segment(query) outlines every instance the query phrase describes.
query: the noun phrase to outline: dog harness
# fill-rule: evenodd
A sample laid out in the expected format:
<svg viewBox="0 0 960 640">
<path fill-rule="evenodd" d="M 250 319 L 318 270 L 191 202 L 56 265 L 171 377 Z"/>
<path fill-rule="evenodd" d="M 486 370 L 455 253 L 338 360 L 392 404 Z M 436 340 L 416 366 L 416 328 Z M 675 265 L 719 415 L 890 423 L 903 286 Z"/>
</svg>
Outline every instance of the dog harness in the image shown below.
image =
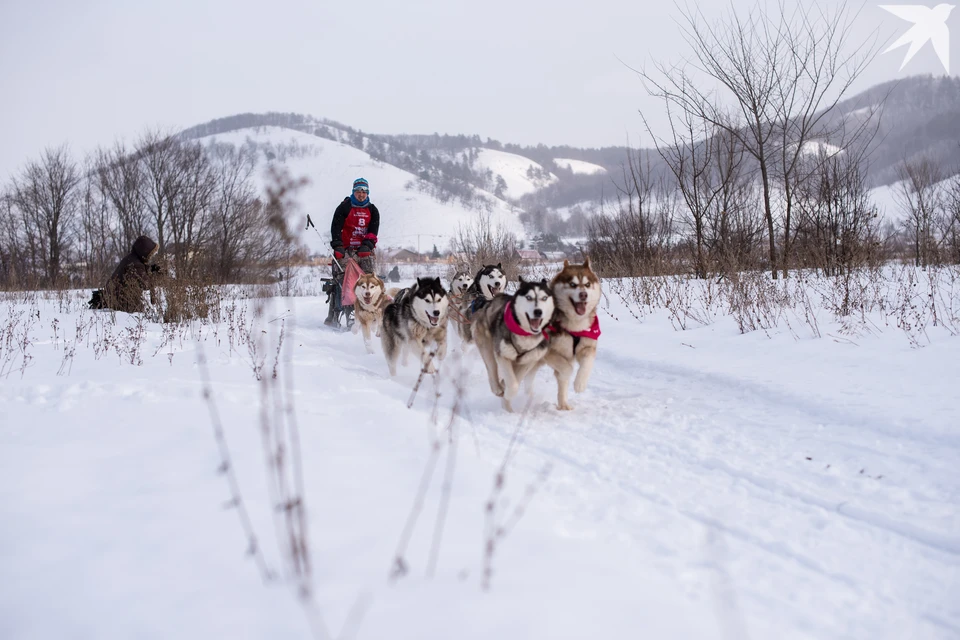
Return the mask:
<svg viewBox="0 0 960 640">
<path fill-rule="evenodd" d="M 481 295 L 477 297 L 471 302 L 470 309 L 470 315 L 474 314 L 485 306 L 487 302 L 487 299 Z"/>
<path fill-rule="evenodd" d="M 511 305 L 508 301 L 504 309 L 504 322 L 510 332 L 516 335 L 527 337 L 537 335 L 523 329 L 515 319 L 511 309 Z M 545 347 L 544 342 L 549 341 L 549 336 L 544 330 L 540 334 L 543 340 L 535 346 L 525 351 L 521 352 L 517 349 L 518 354 L 518 358 L 530 352 Z M 516 344 L 513 344 L 514 349 L 516 350 Z"/>
<path fill-rule="evenodd" d="M 573 350 L 575 354 L 581 338 L 586 338 L 598 340 L 601 334 L 599 323 L 599 316 L 596 314 L 594 320 L 590 328 L 584 331 L 571 331 L 563 329 L 558 323 L 553 323 L 547 326 L 544 330 L 544 334 L 548 335 L 553 334 L 558 334 L 564 331 L 573 337 Z"/>
</svg>

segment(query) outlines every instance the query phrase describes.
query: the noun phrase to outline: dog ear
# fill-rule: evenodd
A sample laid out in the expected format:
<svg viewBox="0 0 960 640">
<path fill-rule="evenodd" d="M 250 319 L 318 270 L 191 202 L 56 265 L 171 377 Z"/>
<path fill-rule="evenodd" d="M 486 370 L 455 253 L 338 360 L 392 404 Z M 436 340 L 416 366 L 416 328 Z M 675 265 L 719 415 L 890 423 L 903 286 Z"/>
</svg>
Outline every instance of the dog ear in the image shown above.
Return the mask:
<svg viewBox="0 0 960 640">
<path fill-rule="evenodd" d="M 544 277 L 542 280 L 541 278 L 540 284 L 544 289 L 549 290 L 549 286 L 547 281 Z"/>
<path fill-rule="evenodd" d="M 525 284 L 526 281 L 524 279 L 522 275 L 518 275 L 518 284 L 521 285 Z"/>
<path fill-rule="evenodd" d="M 590 269 L 590 258 L 587 256 L 585 256 L 583 264 L 583 267 Z"/>
<path fill-rule="evenodd" d="M 569 266 L 569 261 L 566 259 L 564 259 L 563 266 L 564 269 L 568 268 L 570 265 Z"/>
<path fill-rule="evenodd" d="M 502 270 L 502 265 L 499 261 L 496 266 L 498 269 Z"/>
</svg>

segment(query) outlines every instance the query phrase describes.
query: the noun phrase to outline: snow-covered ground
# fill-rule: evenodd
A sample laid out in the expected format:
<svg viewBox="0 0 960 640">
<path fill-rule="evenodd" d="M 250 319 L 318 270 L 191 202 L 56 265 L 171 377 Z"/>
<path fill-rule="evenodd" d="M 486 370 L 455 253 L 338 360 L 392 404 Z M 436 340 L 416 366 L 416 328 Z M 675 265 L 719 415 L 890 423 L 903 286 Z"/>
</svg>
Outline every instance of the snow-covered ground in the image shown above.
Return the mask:
<svg viewBox="0 0 960 640">
<path fill-rule="evenodd" d="M 589 387 L 568 414 L 553 409 L 553 377 L 541 371 L 529 415 L 506 415 L 490 392 L 475 350 L 458 362 L 456 340 L 444 368 L 435 427 L 433 382 L 427 379 L 407 409 L 417 374 L 411 366 L 390 380 L 379 346 L 368 356 L 359 337 L 320 329 L 326 305 L 317 297 L 270 298 L 259 321 L 246 300 L 230 301 L 222 323 L 181 331 L 82 308 L 82 299 L 6 297 L 0 305 L 0 604 L 0 639 L 82 638 L 306 638 L 312 630 L 290 586 L 263 583 L 231 499 L 201 381 L 200 355 L 208 360 L 212 393 L 246 509 L 271 569 L 284 567 L 267 482 L 260 426 L 283 415 L 286 405 L 261 407 L 261 391 L 286 389 L 299 430 L 316 602 L 325 628 L 336 637 L 346 622 L 356 638 L 957 638 L 960 634 L 960 367 L 960 338 L 928 322 L 916 349 L 895 322 L 874 314 L 855 333 L 818 309 L 819 340 L 799 322 L 741 335 L 730 316 L 686 331 L 673 331 L 668 310 L 628 307 L 606 284 L 599 354 Z M 455 372 L 467 371 L 462 414 L 448 433 Z M 427 490 L 407 546 L 401 544 L 424 477 Z M 495 521 L 507 531 L 487 555 L 491 495 Z M 399 548 L 409 573 L 389 581 Z M 437 527 L 445 483 L 449 483 L 449 508 Z M 267 341 L 253 353 L 242 332 Z M 263 383 L 255 380 L 252 367 L 263 358 Z M 502 491 L 494 480 L 507 459 Z M 489 589 L 483 589 L 485 567 L 492 568 Z M 956 321 L 958 307 L 939 311 Z M 430 454 L 439 431 L 439 458 Z"/>
<path fill-rule="evenodd" d="M 418 241 L 417 230 L 421 230 L 420 243 L 424 251 L 434 244 L 445 249 L 461 225 L 471 225 L 479 216 L 488 215 L 476 209 L 469 209 L 457 202 L 442 203 L 427 194 L 405 187 L 417 179 L 413 174 L 372 158 L 365 152 L 345 144 L 280 127 L 258 127 L 238 130 L 199 139 L 205 144 L 212 140 L 243 146 L 248 139 L 259 145 L 298 147 L 303 152 L 290 154 L 281 161 L 294 178 L 306 177 L 310 182 L 297 193 L 296 228 L 303 230 L 302 239 L 313 252 L 329 253 L 329 225 L 336 207 L 350 192 L 353 180 L 361 176 L 368 179 L 371 189 L 371 200 L 381 212 L 380 236 L 385 246 L 416 246 Z M 484 193 L 494 204 L 490 219 L 522 238 L 524 233 L 516 212 L 504 202 Z M 265 183 L 267 163 L 262 161 L 256 175 L 262 188 Z M 311 216 L 322 237 L 312 230 L 304 230 L 307 213 Z"/>
<path fill-rule="evenodd" d="M 554 162 L 559 166 L 566 168 L 576 174 L 585 174 L 590 175 L 606 173 L 607 171 L 604 167 L 584 161 L 572 159 L 560 158 L 554 158 Z"/>
<path fill-rule="evenodd" d="M 505 194 L 508 198 L 516 199 L 545 187 L 557 181 L 556 176 L 547 172 L 542 165 L 528 158 L 516 154 L 492 149 L 480 148 L 477 155 L 477 165 L 481 170 L 490 169 L 494 175 L 503 177 L 506 187 Z M 547 177 L 543 178 L 532 178 L 526 174 L 532 166 L 536 171 L 545 173 Z"/>
</svg>

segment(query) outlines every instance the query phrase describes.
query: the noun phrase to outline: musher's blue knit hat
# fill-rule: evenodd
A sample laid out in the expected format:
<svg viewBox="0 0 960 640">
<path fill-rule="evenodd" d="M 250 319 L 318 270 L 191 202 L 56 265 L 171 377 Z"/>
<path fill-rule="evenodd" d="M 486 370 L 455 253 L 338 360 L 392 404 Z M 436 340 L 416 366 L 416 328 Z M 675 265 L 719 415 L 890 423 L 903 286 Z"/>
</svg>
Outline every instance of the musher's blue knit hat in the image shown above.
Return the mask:
<svg viewBox="0 0 960 640">
<path fill-rule="evenodd" d="M 369 193 L 369 185 L 367 180 L 361 177 L 356 179 L 353 183 L 353 191 L 356 191 L 358 189 L 363 189 Z"/>
</svg>

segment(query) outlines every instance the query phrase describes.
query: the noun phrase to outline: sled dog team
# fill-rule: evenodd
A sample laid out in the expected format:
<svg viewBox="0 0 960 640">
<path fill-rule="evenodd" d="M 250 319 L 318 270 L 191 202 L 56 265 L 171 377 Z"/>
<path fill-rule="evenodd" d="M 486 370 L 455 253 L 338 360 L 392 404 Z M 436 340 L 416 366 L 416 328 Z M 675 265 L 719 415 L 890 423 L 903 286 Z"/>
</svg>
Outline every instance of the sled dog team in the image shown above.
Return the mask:
<svg viewBox="0 0 960 640">
<path fill-rule="evenodd" d="M 500 264 L 484 266 L 475 276 L 460 272 L 454 275 L 448 292 L 438 278 L 418 278 L 416 284 L 404 289 L 386 289 L 383 281 L 373 274 L 365 274 L 358 279 L 354 289 L 356 296 L 354 334 L 361 330 L 367 351 L 372 353 L 371 334 L 379 336 L 391 376 L 395 376 L 398 359 L 406 366 L 409 352 L 414 352 L 426 372 L 433 373 L 446 354 L 448 323 L 453 323 L 464 345 L 475 344 L 485 364 L 492 392 L 503 399 L 504 407 L 512 412 L 511 402 L 519 392 L 520 384 L 545 364 L 553 369 L 557 382 L 557 408 L 569 411 L 568 387 L 577 365 L 573 386 L 577 393 L 585 391 L 593 365 L 600 331 L 597 309 L 601 295 L 600 282 L 586 258 L 583 264 L 570 264 L 567 260 L 551 281 L 528 282 L 521 278 L 514 294 L 505 294 L 507 281 Z"/>
</svg>

